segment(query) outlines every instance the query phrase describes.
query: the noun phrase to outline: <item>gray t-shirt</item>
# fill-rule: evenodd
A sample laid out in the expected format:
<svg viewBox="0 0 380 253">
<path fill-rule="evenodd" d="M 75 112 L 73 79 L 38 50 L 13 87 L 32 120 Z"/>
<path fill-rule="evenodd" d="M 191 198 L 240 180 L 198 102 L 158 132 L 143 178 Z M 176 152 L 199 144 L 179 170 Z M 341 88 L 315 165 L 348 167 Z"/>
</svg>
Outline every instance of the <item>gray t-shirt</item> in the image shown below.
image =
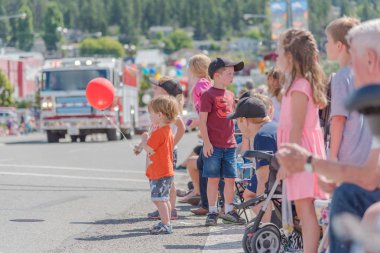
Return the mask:
<svg viewBox="0 0 380 253">
<path fill-rule="evenodd" d="M 351 68 L 347 67 L 340 68 L 334 77 L 333 76 L 331 87 L 331 116 L 346 116 L 346 121 L 343 132 L 342 140 L 338 154 L 338 160 L 347 163 L 359 165 L 364 164 L 367 160 L 371 148 L 372 136 L 368 124 L 363 115 L 356 112 L 348 112 L 345 106 L 345 101 L 349 94 L 354 91 L 354 79 Z"/>
</svg>

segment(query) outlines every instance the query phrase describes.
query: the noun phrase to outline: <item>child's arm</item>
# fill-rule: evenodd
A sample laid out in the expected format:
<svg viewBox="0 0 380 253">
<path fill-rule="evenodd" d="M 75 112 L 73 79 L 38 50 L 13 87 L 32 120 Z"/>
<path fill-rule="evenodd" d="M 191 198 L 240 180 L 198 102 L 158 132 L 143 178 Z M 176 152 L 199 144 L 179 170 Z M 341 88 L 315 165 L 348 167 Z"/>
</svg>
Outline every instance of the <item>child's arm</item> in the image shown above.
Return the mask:
<svg viewBox="0 0 380 253">
<path fill-rule="evenodd" d="M 289 143 L 296 143 L 302 146 L 301 139 L 306 117 L 307 109 L 308 98 L 306 94 L 297 91 L 293 91 L 291 95 L 291 112 L 292 124 L 290 132 L 289 141 Z"/>
<path fill-rule="evenodd" d="M 207 124 L 208 112 L 200 112 L 199 117 L 200 115 L 200 124 L 199 126 L 202 138 L 204 142 L 203 151 L 204 156 L 207 157 L 213 154 L 213 148 L 209 138 L 207 128 Z"/>
<path fill-rule="evenodd" d="M 143 133 L 141 137 L 142 138 L 141 147 L 147 152 L 148 156 L 152 155 L 154 154 L 154 150 L 149 146 L 148 146 L 147 142 L 148 138 L 148 134 L 147 133 Z"/>
<path fill-rule="evenodd" d="M 185 125 L 181 117 L 178 117 L 175 122 L 175 124 L 177 127 L 177 131 L 174 137 L 174 145 L 177 145 L 180 140 L 183 136 L 185 132 Z"/>
<path fill-rule="evenodd" d="M 331 122 L 331 130 L 330 151 L 330 159 L 335 161 L 337 160 L 339 151 L 343 136 L 343 133 L 345 125 L 347 118 L 344 116 L 336 115 L 338 116 L 333 116 Z"/>
</svg>

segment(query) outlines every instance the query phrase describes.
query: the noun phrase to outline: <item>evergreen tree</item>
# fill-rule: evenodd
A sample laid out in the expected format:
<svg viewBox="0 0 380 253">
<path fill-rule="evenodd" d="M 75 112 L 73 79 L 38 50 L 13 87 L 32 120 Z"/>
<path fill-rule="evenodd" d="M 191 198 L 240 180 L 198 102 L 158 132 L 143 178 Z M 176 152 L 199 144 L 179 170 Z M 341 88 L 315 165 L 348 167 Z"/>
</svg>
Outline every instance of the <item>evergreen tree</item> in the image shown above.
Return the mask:
<svg viewBox="0 0 380 253">
<path fill-rule="evenodd" d="M 20 13 L 24 13 L 26 14 L 26 18 L 17 20 L 17 30 L 16 34 L 17 40 L 17 47 L 25 51 L 29 51 L 32 47 L 34 42 L 33 18 L 33 17 L 32 13 L 30 9 L 27 5 L 22 5 L 18 12 Z"/>
<path fill-rule="evenodd" d="M 7 45 L 10 33 L 10 27 L 9 20 L 7 19 L 2 19 L 4 20 L 0 20 L 0 37 L 1 41 L 0 43 L 0 47 L 4 47 Z M 6 16 L 6 12 L 2 1 L 0 1 L 0 16 Z"/>
<path fill-rule="evenodd" d="M 57 50 L 57 45 L 59 41 L 60 41 L 62 36 L 61 31 L 63 31 L 58 28 L 63 29 L 63 18 L 62 13 L 58 7 L 56 3 L 50 3 L 45 14 L 44 21 L 44 32 L 43 39 L 44 39 L 47 50 L 51 51 L 52 50 Z"/>
</svg>

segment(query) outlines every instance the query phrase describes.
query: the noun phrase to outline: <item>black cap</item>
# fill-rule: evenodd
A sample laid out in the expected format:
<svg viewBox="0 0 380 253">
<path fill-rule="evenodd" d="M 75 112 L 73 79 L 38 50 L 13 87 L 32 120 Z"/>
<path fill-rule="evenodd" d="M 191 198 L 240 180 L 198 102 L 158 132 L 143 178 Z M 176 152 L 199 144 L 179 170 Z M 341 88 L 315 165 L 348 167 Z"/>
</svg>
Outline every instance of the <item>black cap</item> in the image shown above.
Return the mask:
<svg viewBox="0 0 380 253">
<path fill-rule="evenodd" d="M 243 61 L 239 62 L 233 62 L 230 60 L 226 58 L 215 58 L 210 64 L 208 69 L 208 73 L 212 80 L 213 78 L 213 76 L 218 69 L 225 67 L 234 67 L 234 71 L 236 72 L 241 71 L 244 67 L 244 63 Z"/>
<path fill-rule="evenodd" d="M 228 115 L 227 118 L 231 119 L 235 119 L 240 117 L 249 118 L 265 118 L 267 115 L 266 108 L 264 104 L 260 99 L 253 97 L 247 97 L 249 98 L 244 98 L 239 101 L 234 112 Z"/>
<path fill-rule="evenodd" d="M 175 80 L 174 79 L 170 79 L 161 83 L 158 81 L 154 79 L 150 79 L 150 82 L 153 84 L 162 88 L 170 95 L 175 97 L 176 96 L 183 93 L 181 85 Z"/>
</svg>

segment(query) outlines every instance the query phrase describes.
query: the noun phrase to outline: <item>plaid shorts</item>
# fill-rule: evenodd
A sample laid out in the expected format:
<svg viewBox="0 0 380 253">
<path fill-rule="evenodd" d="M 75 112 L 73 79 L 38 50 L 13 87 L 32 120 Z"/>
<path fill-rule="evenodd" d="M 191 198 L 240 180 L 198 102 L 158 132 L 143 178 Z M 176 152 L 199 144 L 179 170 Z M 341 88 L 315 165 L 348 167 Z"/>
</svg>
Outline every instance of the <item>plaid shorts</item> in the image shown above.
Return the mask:
<svg viewBox="0 0 380 253">
<path fill-rule="evenodd" d="M 169 201 L 169 195 L 171 187 L 174 178 L 173 176 L 171 177 L 166 177 L 155 180 L 150 180 L 150 184 L 151 196 L 152 201 Z"/>
</svg>

